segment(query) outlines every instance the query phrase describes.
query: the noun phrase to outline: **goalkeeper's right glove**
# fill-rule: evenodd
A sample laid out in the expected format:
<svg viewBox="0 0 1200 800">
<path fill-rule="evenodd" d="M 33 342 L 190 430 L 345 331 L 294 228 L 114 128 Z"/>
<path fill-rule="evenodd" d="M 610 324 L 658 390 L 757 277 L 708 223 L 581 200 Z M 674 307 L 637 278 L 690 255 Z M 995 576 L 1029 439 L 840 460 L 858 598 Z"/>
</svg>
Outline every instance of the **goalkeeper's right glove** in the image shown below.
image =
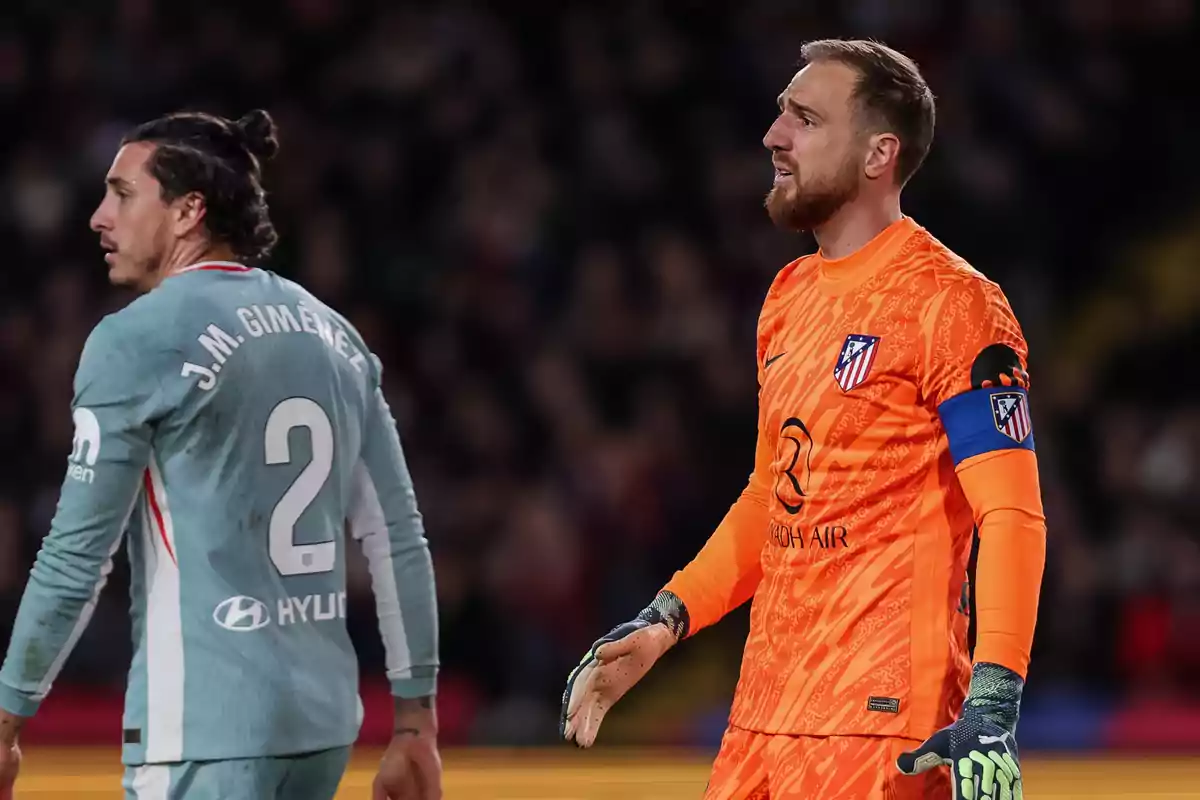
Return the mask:
<svg viewBox="0 0 1200 800">
<path fill-rule="evenodd" d="M 1023 784 L 1015 733 L 1024 681 L 1018 674 L 998 664 L 981 662 L 974 665 L 969 689 L 959 717 L 953 724 L 936 732 L 915 750 L 899 754 L 896 767 L 904 774 L 913 775 L 944 765 L 951 767 L 954 800 L 1023 800 Z"/>
<path fill-rule="evenodd" d="M 650 668 L 668 649 L 687 636 L 689 623 L 688 613 L 682 601 L 670 591 L 663 591 L 634 620 L 619 625 L 597 641 L 570 674 L 562 699 L 560 734 L 566 741 L 573 741 L 580 747 L 590 747 L 594 742 L 605 714 Z"/>
</svg>

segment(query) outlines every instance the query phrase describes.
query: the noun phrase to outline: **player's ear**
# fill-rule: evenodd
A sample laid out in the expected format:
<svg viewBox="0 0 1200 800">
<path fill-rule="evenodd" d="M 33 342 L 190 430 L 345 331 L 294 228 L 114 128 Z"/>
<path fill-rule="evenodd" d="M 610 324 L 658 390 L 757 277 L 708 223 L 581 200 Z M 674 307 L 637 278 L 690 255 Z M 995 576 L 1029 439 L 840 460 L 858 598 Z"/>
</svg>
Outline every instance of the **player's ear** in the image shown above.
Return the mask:
<svg viewBox="0 0 1200 800">
<path fill-rule="evenodd" d="M 900 151 L 900 140 L 892 133 L 877 133 L 870 137 L 865 159 L 864 170 L 868 178 L 877 179 L 886 175 L 889 169 L 894 167 L 898 159 Z"/>
<path fill-rule="evenodd" d="M 206 214 L 206 205 L 202 194 L 198 192 L 190 192 L 176 199 L 171 205 L 172 222 L 176 236 L 183 237 L 201 225 Z"/>
</svg>

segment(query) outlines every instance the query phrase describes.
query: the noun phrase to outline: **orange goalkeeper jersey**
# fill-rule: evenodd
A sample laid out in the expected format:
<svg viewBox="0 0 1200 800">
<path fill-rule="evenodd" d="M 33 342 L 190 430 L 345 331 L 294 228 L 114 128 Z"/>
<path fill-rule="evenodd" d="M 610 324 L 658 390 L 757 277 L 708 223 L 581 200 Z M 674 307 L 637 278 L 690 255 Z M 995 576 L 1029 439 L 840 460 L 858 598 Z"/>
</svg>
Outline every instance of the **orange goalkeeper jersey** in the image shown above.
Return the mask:
<svg viewBox="0 0 1200 800">
<path fill-rule="evenodd" d="M 697 631 L 753 595 L 750 630 L 730 722 L 740 728 L 771 733 L 924 737 L 956 717 L 969 679 L 967 565 L 974 526 L 972 513 L 954 472 L 957 463 L 995 450 L 1033 448 L 1032 426 L 1027 405 L 1024 338 L 1001 290 L 908 218 L 902 218 L 849 258 L 828 261 L 818 253 L 795 261 L 780 271 L 765 300 L 758 329 L 759 431 L 755 470 L 745 492 L 725 521 L 727 541 L 719 530 L 702 555 L 668 584 L 686 603 Z M 731 572 L 721 585 L 734 588 L 715 599 L 699 590 L 699 570 Z"/>
</svg>

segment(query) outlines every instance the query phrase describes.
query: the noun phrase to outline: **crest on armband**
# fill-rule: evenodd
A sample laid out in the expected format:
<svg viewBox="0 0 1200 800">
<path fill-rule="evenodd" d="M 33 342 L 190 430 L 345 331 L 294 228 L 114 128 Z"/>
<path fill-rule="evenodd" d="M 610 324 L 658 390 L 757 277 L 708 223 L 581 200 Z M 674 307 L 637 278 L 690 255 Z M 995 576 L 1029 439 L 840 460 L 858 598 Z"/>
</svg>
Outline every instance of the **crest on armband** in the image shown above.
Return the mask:
<svg viewBox="0 0 1200 800">
<path fill-rule="evenodd" d="M 1022 443 L 1032 432 L 1032 422 L 1028 407 L 1028 398 L 1025 393 L 1015 392 L 999 392 L 992 395 L 990 399 L 994 422 L 997 430 L 1018 443 Z"/>
</svg>

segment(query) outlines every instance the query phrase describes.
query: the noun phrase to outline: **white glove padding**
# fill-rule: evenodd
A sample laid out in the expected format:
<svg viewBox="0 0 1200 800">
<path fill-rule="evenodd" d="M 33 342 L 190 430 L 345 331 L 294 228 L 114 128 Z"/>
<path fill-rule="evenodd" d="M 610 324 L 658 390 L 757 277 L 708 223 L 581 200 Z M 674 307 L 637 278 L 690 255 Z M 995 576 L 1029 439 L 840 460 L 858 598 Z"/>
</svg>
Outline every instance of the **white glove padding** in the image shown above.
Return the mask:
<svg viewBox="0 0 1200 800">
<path fill-rule="evenodd" d="M 566 741 L 574 741 L 579 747 L 586 748 L 594 743 L 604 716 L 621 697 L 646 674 L 656 661 L 679 640 L 666 624 L 638 619 L 619 626 L 596 642 L 569 677 L 563 700 L 560 733 Z"/>
</svg>

